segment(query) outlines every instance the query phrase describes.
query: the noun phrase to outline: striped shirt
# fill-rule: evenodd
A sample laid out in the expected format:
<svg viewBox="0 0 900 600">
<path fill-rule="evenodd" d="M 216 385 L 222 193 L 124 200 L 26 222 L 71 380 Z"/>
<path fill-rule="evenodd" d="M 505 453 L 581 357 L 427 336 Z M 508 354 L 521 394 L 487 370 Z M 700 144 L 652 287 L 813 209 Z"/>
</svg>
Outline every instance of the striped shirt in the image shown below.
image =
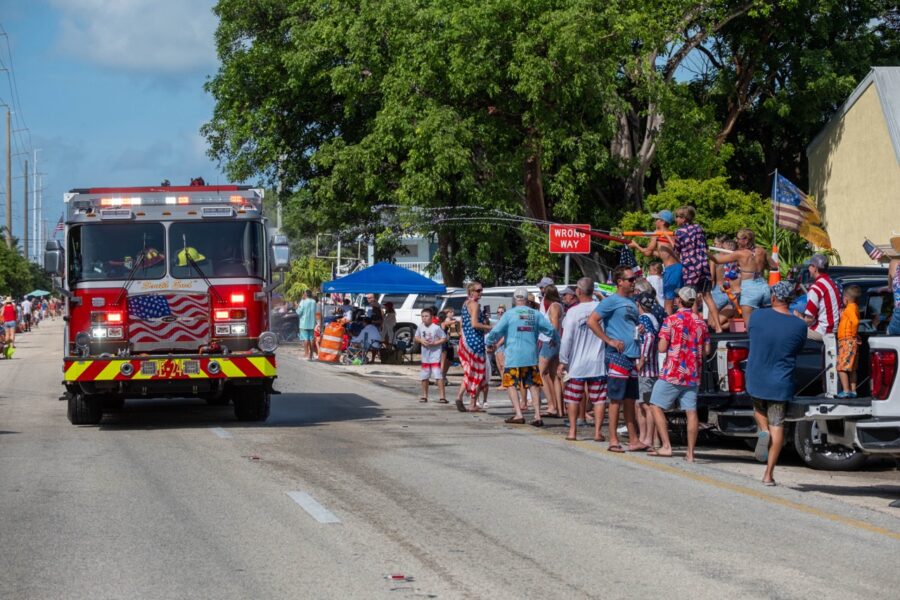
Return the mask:
<svg viewBox="0 0 900 600">
<path fill-rule="evenodd" d="M 842 306 L 840 291 L 832 279 L 825 274 L 820 274 L 809 288 L 807 294 L 807 302 L 805 310 L 805 314 L 812 317 L 817 322 L 810 328 L 823 335 L 833 333 L 838 322 Z"/>
</svg>

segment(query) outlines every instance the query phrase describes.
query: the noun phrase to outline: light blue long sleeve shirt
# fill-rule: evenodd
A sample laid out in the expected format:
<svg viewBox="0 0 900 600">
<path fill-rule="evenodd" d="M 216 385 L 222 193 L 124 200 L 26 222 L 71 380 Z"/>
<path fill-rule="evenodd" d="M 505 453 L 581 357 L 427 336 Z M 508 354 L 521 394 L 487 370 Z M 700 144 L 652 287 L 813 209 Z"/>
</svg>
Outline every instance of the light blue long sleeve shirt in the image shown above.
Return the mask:
<svg viewBox="0 0 900 600">
<path fill-rule="evenodd" d="M 544 334 L 551 338 L 551 342 L 559 344 L 560 338 L 558 333 L 547 318 L 538 311 L 525 306 L 516 306 L 507 310 L 499 322 L 491 330 L 484 341 L 490 346 L 505 337 L 505 368 L 537 366 L 539 361 L 537 342 L 539 334 Z"/>
<path fill-rule="evenodd" d="M 315 320 L 316 312 L 316 303 L 312 298 L 308 298 L 301 301 L 296 311 L 299 318 L 299 329 L 310 330 L 314 329 L 316 324 Z"/>
</svg>

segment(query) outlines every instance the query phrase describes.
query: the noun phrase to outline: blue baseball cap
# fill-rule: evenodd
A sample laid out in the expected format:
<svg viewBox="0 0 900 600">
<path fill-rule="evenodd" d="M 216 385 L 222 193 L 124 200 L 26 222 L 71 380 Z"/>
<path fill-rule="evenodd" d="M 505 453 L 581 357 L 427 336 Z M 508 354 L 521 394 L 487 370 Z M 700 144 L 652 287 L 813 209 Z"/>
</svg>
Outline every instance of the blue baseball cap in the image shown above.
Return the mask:
<svg viewBox="0 0 900 600">
<path fill-rule="evenodd" d="M 674 221 L 674 216 L 672 212 L 668 210 L 663 210 L 652 214 L 653 218 L 665 221 L 667 224 L 671 225 Z"/>
</svg>

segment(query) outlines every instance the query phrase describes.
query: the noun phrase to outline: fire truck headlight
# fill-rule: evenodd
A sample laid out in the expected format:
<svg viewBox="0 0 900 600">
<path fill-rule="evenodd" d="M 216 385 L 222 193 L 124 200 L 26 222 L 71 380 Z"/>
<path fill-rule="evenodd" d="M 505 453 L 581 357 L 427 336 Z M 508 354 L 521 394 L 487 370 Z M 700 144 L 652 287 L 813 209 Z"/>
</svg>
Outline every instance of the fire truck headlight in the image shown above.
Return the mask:
<svg viewBox="0 0 900 600">
<path fill-rule="evenodd" d="M 96 327 L 92 329 L 92 337 L 98 339 L 107 337 L 107 329 L 102 327 Z"/>
<path fill-rule="evenodd" d="M 75 343 L 76 347 L 80 350 L 85 350 L 89 348 L 90 342 L 90 336 L 85 330 L 76 334 L 75 339 Z"/>
<path fill-rule="evenodd" d="M 266 352 L 272 352 L 278 347 L 278 342 L 276 334 L 272 332 L 266 331 L 261 334 L 258 339 L 258 346 L 261 351 Z"/>
</svg>

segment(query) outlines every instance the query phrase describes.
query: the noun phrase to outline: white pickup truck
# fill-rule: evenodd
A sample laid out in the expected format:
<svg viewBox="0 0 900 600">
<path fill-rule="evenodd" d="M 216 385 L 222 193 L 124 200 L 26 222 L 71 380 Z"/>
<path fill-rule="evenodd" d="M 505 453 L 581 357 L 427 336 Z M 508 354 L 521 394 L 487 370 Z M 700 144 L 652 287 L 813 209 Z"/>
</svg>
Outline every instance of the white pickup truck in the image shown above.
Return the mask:
<svg viewBox="0 0 900 600">
<path fill-rule="evenodd" d="M 829 446 L 841 446 L 862 451 L 866 455 L 891 456 L 900 458 L 900 386 L 897 381 L 898 361 L 900 354 L 900 336 L 870 336 L 868 340 L 868 396 L 853 399 L 822 396 L 797 398 L 789 405 L 788 418 L 801 426 L 810 426 L 826 439 Z M 826 362 L 834 365 L 835 351 L 833 342 L 829 340 L 825 344 Z M 801 454 L 808 449 L 798 448 Z"/>
</svg>

